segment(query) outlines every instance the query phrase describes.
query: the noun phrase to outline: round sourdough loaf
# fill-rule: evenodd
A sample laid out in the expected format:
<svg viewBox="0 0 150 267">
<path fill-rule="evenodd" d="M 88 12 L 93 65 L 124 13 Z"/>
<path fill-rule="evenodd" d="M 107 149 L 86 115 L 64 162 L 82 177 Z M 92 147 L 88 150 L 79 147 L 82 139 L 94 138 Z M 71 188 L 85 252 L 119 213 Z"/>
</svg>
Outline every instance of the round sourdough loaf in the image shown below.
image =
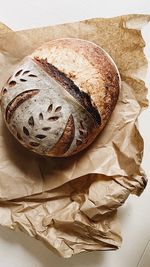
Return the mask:
<svg viewBox="0 0 150 267">
<path fill-rule="evenodd" d="M 109 118 L 116 104 L 119 92 L 120 84 L 120 78 L 118 70 L 112 59 L 103 49 L 91 42 L 79 39 L 71 38 L 59 39 L 46 43 L 41 47 L 25 58 L 18 66 L 1 91 L 1 100 L 2 112 L 7 126 L 12 133 L 23 146 L 41 155 L 59 157 L 64 157 L 72 155 L 82 150 L 92 143 L 96 136 L 101 132 Z"/>
</svg>

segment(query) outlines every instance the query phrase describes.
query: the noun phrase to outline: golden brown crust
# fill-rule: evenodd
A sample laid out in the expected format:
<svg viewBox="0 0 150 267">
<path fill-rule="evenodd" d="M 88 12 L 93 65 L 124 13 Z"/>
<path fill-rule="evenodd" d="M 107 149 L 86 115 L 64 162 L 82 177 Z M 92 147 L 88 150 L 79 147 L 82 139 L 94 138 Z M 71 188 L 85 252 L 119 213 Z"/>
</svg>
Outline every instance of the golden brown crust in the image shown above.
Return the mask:
<svg viewBox="0 0 150 267">
<path fill-rule="evenodd" d="M 98 110 L 104 112 L 104 116 L 102 117 L 108 118 L 112 112 L 115 106 L 119 93 L 119 78 L 118 73 L 116 70 L 116 68 L 108 56 L 106 56 L 105 52 L 96 45 L 90 45 L 93 43 L 89 42 L 86 42 L 86 44 L 83 40 L 75 39 L 67 38 L 69 39 L 60 39 L 59 42 L 56 40 L 53 41 L 54 46 L 62 48 L 70 48 L 76 52 L 76 53 L 85 57 L 97 71 L 103 81 L 103 84 L 105 88 L 105 94 L 103 102 L 104 107 L 103 108 L 104 110 L 102 111 L 101 107 L 99 103 L 99 98 L 97 88 L 90 87 L 86 90 L 92 97 L 94 95 L 93 100 Z M 72 75 L 70 72 L 70 76 Z"/>
<path fill-rule="evenodd" d="M 47 58 L 48 62 L 51 63 L 61 71 L 62 71 L 84 92 L 91 96 L 92 104 L 98 110 L 102 120 L 101 126 L 99 127 L 98 132 L 100 132 L 105 125 L 113 110 L 116 104 L 119 94 L 120 82 L 117 68 L 110 57 L 98 46 L 90 42 L 78 39 L 70 38 L 65 38 L 51 41 L 40 48 L 34 53 L 33 53 L 32 57 L 37 56 L 40 58 Z M 61 57 L 61 62 L 57 59 Z"/>
</svg>

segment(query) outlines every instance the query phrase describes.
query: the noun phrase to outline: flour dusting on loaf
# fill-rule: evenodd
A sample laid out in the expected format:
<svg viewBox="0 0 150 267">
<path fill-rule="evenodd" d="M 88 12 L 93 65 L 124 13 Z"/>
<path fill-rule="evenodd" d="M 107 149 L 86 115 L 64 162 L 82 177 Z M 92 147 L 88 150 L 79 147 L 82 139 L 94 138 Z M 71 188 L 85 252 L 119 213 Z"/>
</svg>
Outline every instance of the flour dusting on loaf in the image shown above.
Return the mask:
<svg viewBox="0 0 150 267">
<path fill-rule="evenodd" d="M 119 73 L 115 64 L 108 54 L 98 46 L 93 43 L 84 40 L 72 38 L 59 39 L 46 43 L 24 59 L 17 67 L 13 74 L 6 83 L 2 89 L 1 94 L 1 100 L 2 112 L 7 126 L 20 143 L 29 149 L 41 155 L 59 157 L 64 157 L 72 155 L 82 150 L 91 144 L 99 133 L 100 133 L 106 124 L 117 102 L 120 86 L 120 80 Z"/>
</svg>

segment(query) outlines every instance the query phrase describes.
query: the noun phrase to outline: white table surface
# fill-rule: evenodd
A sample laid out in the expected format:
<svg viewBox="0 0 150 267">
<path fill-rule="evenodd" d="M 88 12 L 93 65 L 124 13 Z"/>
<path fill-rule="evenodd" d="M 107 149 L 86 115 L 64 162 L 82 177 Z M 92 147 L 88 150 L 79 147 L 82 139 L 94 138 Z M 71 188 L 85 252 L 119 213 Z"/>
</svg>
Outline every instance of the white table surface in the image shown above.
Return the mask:
<svg viewBox="0 0 150 267">
<path fill-rule="evenodd" d="M 146 189 L 140 198 L 132 196 L 128 199 L 126 203 L 119 211 L 119 215 L 122 227 L 123 244 L 120 250 L 112 252 L 97 252 L 82 254 L 78 255 L 66 260 L 60 258 L 53 254 L 38 241 L 34 240 L 22 233 L 15 233 L 7 229 L 0 227 L 0 267 L 72 267 L 130 267 L 150 267 L 150 184 L 149 182 Z M 66 22 L 70 22 L 93 17 L 108 17 L 131 13 L 141 13 L 150 14 L 150 0 L 64 0 L 0 0 L 0 20 L 11 28 L 17 30 L 28 28 L 44 26 Z M 142 135 L 145 141 L 145 149 L 143 163 L 143 167 L 150 178 L 150 166 L 149 162 L 150 156 L 150 110 L 148 109 L 140 116 L 140 126 Z M 150 25 L 144 28 L 143 34 L 147 44 L 146 53 L 150 60 Z M 150 78 L 147 84 L 150 89 Z M 147 76 L 150 77 L 150 69 Z"/>
</svg>

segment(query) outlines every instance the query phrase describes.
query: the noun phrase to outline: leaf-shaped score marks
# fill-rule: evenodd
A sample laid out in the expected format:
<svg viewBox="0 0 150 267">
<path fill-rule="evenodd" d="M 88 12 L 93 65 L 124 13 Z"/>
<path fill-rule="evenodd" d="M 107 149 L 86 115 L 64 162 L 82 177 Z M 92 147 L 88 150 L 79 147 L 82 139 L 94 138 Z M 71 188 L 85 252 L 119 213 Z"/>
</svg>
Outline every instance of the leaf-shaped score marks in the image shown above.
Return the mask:
<svg viewBox="0 0 150 267">
<path fill-rule="evenodd" d="M 58 116 L 54 116 L 47 119 L 50 121 L 55 121 L 59 119 L 59 117 Z"/>
<path fill-rule="evenodd" d="M 47 135 L 39 134 L 35 136 L 37 137 L 36 138 L 40 139 L 44 139 L 46 136 Z"/>
<path fill-rule="evenodd" d="M 34 120 L 33 116 L 31 116 L 28 121 L 28 123 L 32 128 L 34 125 Z"/>
<path fill-rule="evenodd" d="M 27 76 L 35 78 L 38 76 L 34 74 L 30 74 Z"/>
<path fill-rule="evenodd" d="M 55 112 L 57 112 L 61 111 L 62 107 L 60 106 L 58 106 L 55 110 Z"/>
<path fill-rule="evenodd" d="M 22 71 L 22 69 L 18 71 L 15 75 L 15 77 L 16 77 L 20 75 Z"/>
<path fill-rule="evenodd" d="M 43 114 L 41 112 L 39 115 L 39 120 L 43 120 Z"/>
<path fill-rule="evenodd" d="M 53 108 L 53 104 L 50 104 L 48 107 L 47 111 L 50 112 L 51 112 Z"/>
<path fill-rule="evenodd" d="M 3 88 L 1 92 L 2 96 L 3 95 L 7 93 L 7 89 L 5 88 Z"/>
<path fill-rule="evenodd" d="M 25 135 L 29 136 L 29 132 L 27 128 L 24 126 L 23 127 L 23 131 Z"/>
<path fill-rule="evenodd" d="M 14 80 L 13 80 L 9 82 L 9 86 L 12 87 L 16 85 L 16 81 Z"/>
<path fill-rule="evenodd" d="M 43 127 L 42 129 L 43 131 L 47 131 L 51 129 L 51 127 Z"/>
<path fill-rule="evenodd" d="M 27 74 L 31 71 L 27 70 L 23 72 L 23 75 Z"/>
<path fill-rule="evenodd" d="M 21 78 L 20 81 L 22 82 L 26 82 L 28 80 L 24 79 Z"/>
</svg>

